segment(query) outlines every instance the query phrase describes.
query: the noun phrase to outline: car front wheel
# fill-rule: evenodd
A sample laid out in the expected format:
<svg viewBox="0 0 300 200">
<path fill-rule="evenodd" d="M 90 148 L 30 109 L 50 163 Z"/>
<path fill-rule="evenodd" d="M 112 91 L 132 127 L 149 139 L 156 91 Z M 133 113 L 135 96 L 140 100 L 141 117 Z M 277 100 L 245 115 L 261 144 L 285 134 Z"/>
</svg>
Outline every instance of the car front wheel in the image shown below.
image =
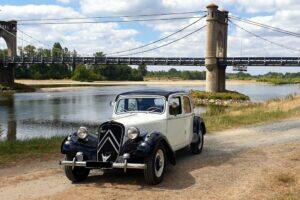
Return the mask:
<svg viewBox="0 0 300 200">
<path fill-rule="evenodd" d="M 145 163 L 146 167 L 144 171 L 144 175 L 146 183 L 150 185 L 155 185 L 160 183 L 161 182 L 162 182 L 164 176 L 167 159 L 166 158 L 166 151 L 163 145 L 159 143 L 151 155 L 151 156 L 145 159 Z"/>
<path fill-rule="evenodd" d="M 66 175 L 68 179 L 74 183 L 84 181 L 88 176 L 90 171 L 91 170 L 83 167 L 80 167 L 64 166 L 64 170 Z M 70 155 L 66 155 L 66 160 L 70 161 L 73 160 L 72 156 Z"/>
<path fill-rule="evenodd" d="M 202 133 L 201 127 L 198 133 L 199 135 L 197 142 L 193 143 L 191 143 L 190 148 L 192 153 L 195 154 L 200 154 L 202 152 L 204 140 L 203 131 Z"/>
</svg>

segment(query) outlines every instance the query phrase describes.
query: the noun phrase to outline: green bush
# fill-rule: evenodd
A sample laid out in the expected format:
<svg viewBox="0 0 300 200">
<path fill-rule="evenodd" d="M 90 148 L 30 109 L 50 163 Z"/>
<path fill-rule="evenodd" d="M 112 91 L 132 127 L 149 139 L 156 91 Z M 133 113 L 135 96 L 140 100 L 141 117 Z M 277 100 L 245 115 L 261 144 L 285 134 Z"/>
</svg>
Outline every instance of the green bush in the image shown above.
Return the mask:
<svg viewBox="0 0 300 200">
<path fill-rule="evenodd" d="M 72 80 L 81 81 L 85 81 L 90 82 L 99 80 L 99 81 L 104 79 L 101 75 L 97 74 L 92 70 L 80 65 L 79 64 L 76 68 L 72 77 Z"/>
<path fill-rule="evenodd" d="M 236 100 L 250 100 L 250 98 L 246 95 L 239 93 L 235 91 L 230 91 L 214 93 L 207 92 L 203 91 L 191 90 L 190 92 L 190 96 L 195 99 L 203 99 L 226 100 L 231 100 L 229 99 Z"/>
</svg>

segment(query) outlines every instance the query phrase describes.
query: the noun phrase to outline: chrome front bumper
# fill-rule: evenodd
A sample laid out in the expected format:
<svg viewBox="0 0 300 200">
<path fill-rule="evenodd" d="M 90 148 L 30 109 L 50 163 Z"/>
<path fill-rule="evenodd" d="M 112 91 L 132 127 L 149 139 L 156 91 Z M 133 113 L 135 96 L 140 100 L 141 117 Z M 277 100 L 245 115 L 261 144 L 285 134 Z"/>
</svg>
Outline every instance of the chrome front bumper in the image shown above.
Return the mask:
<svg viewBox="0 0 300 200">
<path fill-rule="evenodd" d="M 124 169 L 126 172 L 126 169 L 145 169 L 145 164 L 135 163 L 126 163 L 128 162 L 120 163 L 115 163 L 90 161 L 77 161 L 73 160 L 75 161 L 60 161 L 60 163 L 58 164 L 65 166 L 79 167 L 94 168 L 115 168 Z"/>
</svg>

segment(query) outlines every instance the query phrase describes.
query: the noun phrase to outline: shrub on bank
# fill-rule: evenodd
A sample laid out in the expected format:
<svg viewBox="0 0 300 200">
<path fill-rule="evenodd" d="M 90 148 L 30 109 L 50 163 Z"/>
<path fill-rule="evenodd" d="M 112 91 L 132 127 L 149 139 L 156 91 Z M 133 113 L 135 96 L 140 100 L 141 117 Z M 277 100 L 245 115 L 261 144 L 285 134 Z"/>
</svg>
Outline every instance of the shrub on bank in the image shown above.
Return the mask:
<svg viewBox="0 0 300 200">
<path fill-rule="evenodd" d="M 101 75 L 97 74 L 92 70 L 85 68 L 87 67 L 82 66 L 78 65 L 80 66 L 77 66 L 72 77 L 72 80 L 80 81 L 84 81 L 88 82 L 97 81 L 105 80 L 104 79 Z"/>
<path fill-rule="evenodd" d="M 225 100 L 250 100 L 249 96 L 239 93 L 235 91 L 230 91 L 228 90 L 224 92 L 213 93 L 202 91 L 195 90 L 191 90 L 190 92 L 190 96 L 194 99 L 202 99 Z"/>
<path fill-rule="evenodd" d="M 12 84 L 0 84 L 0 93 L 2 92 L 11 91 L 15 91 L 30 92 L 34 92 L 35 90 L 34 88 L 27 85 L 16 83 Z"/>
</svg>

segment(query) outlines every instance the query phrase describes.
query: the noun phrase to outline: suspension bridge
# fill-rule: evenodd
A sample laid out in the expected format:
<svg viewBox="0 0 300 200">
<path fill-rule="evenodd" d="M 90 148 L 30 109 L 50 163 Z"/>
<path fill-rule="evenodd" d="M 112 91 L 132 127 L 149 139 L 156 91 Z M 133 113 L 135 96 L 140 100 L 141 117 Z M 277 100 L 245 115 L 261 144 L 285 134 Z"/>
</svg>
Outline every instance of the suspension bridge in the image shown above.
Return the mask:
<svg viewBox="0 0 300 200">
<path fill-rule="evenodd" d="M 296 67 L 300 67 L 300 57 L 227 57 L 228 23 L 252 36 L 281 48 L 299 53 L 300 50 L 270 40 L 255 33 L 250 31 L 237 23 L 236 22 L 248 24 L 293 37 L 299 38 L 300 34 L 279 28 L 241 18 L 236 16 L 229 16 L 229 12 L 224 10 L 219 10 L 217 5 L 209 4 L 203 16 L 179 17 L 163 17 L 165 16 L 183 14 L 195 14 L 198 12 L 173 13 L 159 14 L 138 15 L 134 17 L 155 17 L 155 18 L 120 20 L 84 21 L 71 21 L 75 18 L 17 20 L 21 22 L 14 21 L 0 21 L 0 37 L 3 37 L 8 47 L 8 55 L 0 59 L 0 82 L 9 83 L 14 83 L 14 68 L 19 65 L 44 64 L 52 64 L 54 63 L 72 65 L 81 64 L 98 64 L 103 65 L 107 64 L 111 65 L 115 64 L 138 65 L 181 66 L 206 66 L 206 91 L 211 92 L 216 92 L 225 91 L 225 72 L 227 66 L 276 66 L 287 67 L 291 66 Z M 17 28 L 17 24 L 22 26 L 35 25 L 94 23 L 111 23 L 140 22 L 147 21 L 191 19 L 195 17 L 196 21 L 166 36 L 147 44 L 129 49 L 109 53 L 102 57 L 94 56 L 87 57 L 85 56 L 62 56 L 58 57 L 54 56 L 35 56 L 17 55 L 17 31 L 21 31 L 29 37 L 42 44 L 43 42 L 22 31 Z M 206 46 L 205 57 L 137 57 L 136 55 L 148 52 L 171 45 L 192 35 L 206 28 Z M 206 19 L 206 25 L 203 26 L 183 36 L 172 41 L 152 48 L 148 48 L 169 38 L 185 30 L 201 21 L 202 19 Z M 117 16 L 116 18 L 129 17 L 133 16 Z M 92 19 L 94 18 L 80 18 L 80 20 Z M 101 19 L 106 17 L 97 17 Z M 158 16 L 165 18 L 157 18 Z"/>
</svg>

